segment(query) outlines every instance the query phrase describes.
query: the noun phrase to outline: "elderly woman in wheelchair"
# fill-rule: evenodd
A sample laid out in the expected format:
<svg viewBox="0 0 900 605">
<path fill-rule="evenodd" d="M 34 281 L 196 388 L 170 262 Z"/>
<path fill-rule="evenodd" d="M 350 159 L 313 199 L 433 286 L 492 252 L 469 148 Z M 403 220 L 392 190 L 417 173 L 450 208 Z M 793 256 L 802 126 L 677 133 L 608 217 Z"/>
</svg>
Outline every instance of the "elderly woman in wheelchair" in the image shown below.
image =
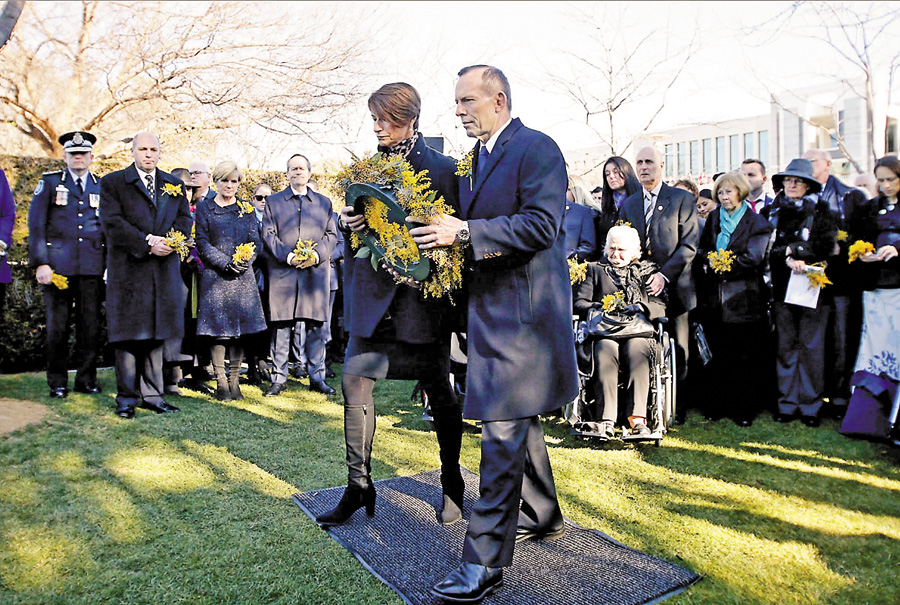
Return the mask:
<svg viewBox="0 0 900 605">
<path fill-rule="evenodd" d="M 657 269 L 652 263 L 640 260 L 641 252 L 639 233 L 629 225 L 618 225 L 611 228 L 607 236 L 604 259 L 588 264 L 586 277 L 574 290 L 574 310 L 584 321 L 579 324 L 579 360 L 584 372 L 590 375 L 586 387 L 586 400 L 595 402 L 588 411 L 595 421 L 581 423 L 585 434 L 592 434 L 604 440 L 611 439 L 620 416 L 619 389 L 621 375 L 627 400 L 622 411 L 627 418 L 627 430 L 623 430 L 623 439 L 652 439 L 653 432 L 647 421 L 651 392 L 651 370 L 660 360 L 660 348 L 655 338 L 654 328 L 650 321 L 665 316 L 665 306 L 660 298 L 649 295 L 646 281 Z"/>
</svg>

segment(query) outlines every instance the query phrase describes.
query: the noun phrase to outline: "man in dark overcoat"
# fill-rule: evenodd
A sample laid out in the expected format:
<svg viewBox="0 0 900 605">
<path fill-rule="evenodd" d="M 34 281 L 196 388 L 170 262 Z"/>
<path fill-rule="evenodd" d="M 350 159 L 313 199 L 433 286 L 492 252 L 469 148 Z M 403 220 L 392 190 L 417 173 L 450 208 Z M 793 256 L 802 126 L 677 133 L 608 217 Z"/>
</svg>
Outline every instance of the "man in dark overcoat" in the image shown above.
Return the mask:
<svg viewBox="0 0 900 605">
<path fill-rule="evenodd" d="M 101 180 L 100 217 L 108 243 L 107 282 L 107 313 L 109 340 L 116 347 L 117 415 L 132 419 L 137 405 L 159 413 L 179 411 L 176 407 L 165 403 L 163 396 L 163 340 L 183 337 L 184 326 L 179 256 L 166 242 L 166 234 L 173 230 L 190 237 L 192 221 L 182 181 L 156 168 L 161 154 L 159 138 L 151 132 L 140 132 L 132 140 L 133 164 L 123 170 L 111 173 Z"/>
<path fill-rule="evenodd" d="M 69 325 L 74 305 L 74 319 L 78 359 L 78 367 L 74 382 L 74 391 L 93 394 L 101 392 L 96 377 L 97 362 L 100 351 L 100 316 L 104 287 L 103 280 L 106 258 L 106 248 L 99 217 L 100 180 L 89 171 L 96 136 L 87 132 L 70 132 L 58 137 L 65 151 L 66 170 L 44 173 L 35 189 L 29 212 L 29 262 L 36 272 L 36 281 L 42 285 L 46 312 L 47 338 L 47 378 L 51 398 L 65 398 L 68 392 Z M 64 290 L 52 285 L 52 273 L 67 277 L 68 285 Z"/>
<path fill-rule="evenodd" d="M 267 253 L 270 323 L 271 329 L 272 384 L 265 396 L 276 396 L 285 391 L 293 329 L 306 329 L 305 349 L 311 390 L 330 395 L 336 391 L 325 382 L 325 354 L 327 338 L 325 326 L 329 314 L 331 256 L 337 241 L 334 213 L 330 199 L 307 187 L 311 171 L 309 160 L 304 155 L 296 154 L 288 160 L 287 171 L 289 187 L 268 197 L 262 223 L 263 239 Z M 316 246 L 310 259 L 303 261 L 293 252 L 299 240 L 316 242 Z"/>
<path fill-rule="evenodd" d="M 431 225 L 410 231 L 422 248 L 468 242 L 466 278 L 468 293 L 468 363 L 464 417 L 482 420 L 480 497 L 471 514 L 460 566 L 432 589 L 435 594 L 449 601 L 476 602 L 500 586 L 503 567 L 511 565 L 515 543 L 528 538 L 551 539 L 560 537 L 565 531 L 539 415 L 559 409 L 574 398 L 578 390 L 571 317 L 572 299 L 565 254 L 564 214 L 567 179 L 563 156 L 552 139 L 510 118 L 510 84 L 499 69 L 481 65 L 462 69 L 456 88 L 456 112 L 469 136 L 480 139 L 474 151 L 474 175 L 460 177 L 461 218 L 444 216 Z"/>
<path fill-rule="evenodd" d="M 635 227 L 640 234 L 643 258 L 656 264 L 660 270 L 651 276 L 648 290 L 652 296 L 660 296 L 664 289 L 667 294 L 666 312 L 676 345 L 679 392 L 686 393 L 685 384 L 689 358 L 689 325 L 688 312 L 697 306 L 697 297 L 691 266 L 698 247 L 700 232 L 695 201 L 688 191 L 667 186 L 662 180 L 664 162 L 659 152 L 654 147 L 645 147 L 638 151 L 636 158 L 636 171 L 642 188 L 624 201 L 620 213 L 620 218 Z M 682 414 L 686 406 L 680 406 Z"/>
</svg>

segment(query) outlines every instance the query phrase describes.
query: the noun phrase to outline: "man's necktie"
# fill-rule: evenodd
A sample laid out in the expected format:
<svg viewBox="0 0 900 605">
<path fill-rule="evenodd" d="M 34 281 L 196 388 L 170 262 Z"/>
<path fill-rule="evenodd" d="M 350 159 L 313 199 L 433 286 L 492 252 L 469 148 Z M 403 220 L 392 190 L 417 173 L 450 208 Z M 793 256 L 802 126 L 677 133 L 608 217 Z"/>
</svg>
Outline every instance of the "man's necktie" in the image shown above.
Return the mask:
<svg viewBox="0 0 900 605">
<path fill-rule="evenodd" d="M 478 172 L 479 176 L 483 175 L 488 163 L 490 155 L 485 145 L 481 145 L 480 147 L 478 165 Z"/>
<path fill-rule="evenodd" d="M 81 177 L 76 178 L 76 184 L 77 190 L 79 197 L 83 195 L 84 191 L 84 190 Z"/>
<path fill-rule="evenodd" d="M 645 221 L 645 241 L 649 242 L 649 236 L 654 204 L 654 195 L 652 192 L 646 194 L 645 201 L 645 213 L 644 217 Z"/>
<path fill-rule="evenodd" d="M 154 195 L 153 176 L 148 174 L 149 175 L 145 175 L 146 185 L 147 189 L 152 199 Z"/>
</svg>

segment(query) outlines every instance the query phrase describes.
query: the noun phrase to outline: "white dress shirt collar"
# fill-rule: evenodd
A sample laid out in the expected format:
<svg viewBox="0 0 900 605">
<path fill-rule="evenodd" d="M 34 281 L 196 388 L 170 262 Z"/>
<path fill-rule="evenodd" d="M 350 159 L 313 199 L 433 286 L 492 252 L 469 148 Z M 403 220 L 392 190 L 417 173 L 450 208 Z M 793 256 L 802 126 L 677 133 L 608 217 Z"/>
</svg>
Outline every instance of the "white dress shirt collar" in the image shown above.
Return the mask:
<svg viewBox="0 0 900 605">
<path fill-rule="evenodd" d="M 298 197 L 301 197 L 307 195 L 309 191 L 308 186 L 304 186 L 301 191 L 296 189 L 292 186 L 290 186 L 292 193 Z"/>
<path fill-rule="evenodd" d="M 508 127 L 512 119 L 510 118 L 489 138 L 487 142 L 481 144 L 486 148 L 488 153 L 492 153 L 494 147 L 500 135 L 506 127 Z"/>
</svg>

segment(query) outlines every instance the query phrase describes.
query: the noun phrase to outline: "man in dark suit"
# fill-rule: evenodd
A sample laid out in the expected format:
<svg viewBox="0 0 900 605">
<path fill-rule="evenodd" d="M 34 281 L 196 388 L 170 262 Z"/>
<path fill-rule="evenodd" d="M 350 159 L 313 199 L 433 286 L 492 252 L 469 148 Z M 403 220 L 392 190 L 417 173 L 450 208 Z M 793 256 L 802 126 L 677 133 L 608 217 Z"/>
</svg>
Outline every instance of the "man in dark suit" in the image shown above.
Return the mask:
<svg viewBox="0 0 900 605">
<path fill-rule="evenodd" d="M 748 158 L 742 161 L 740 171 L 748 180 L 752 189 L 747 199 L 747 203 L 754 212 L 759 213 L 766 207 L 772 204 L 773 198 L 765 193 L 765 184 L 767 180 L 765 165 L 760 159 Z"/>
<path fill-rule="evenodd" d="M 68 392 L 67 376 L 69 344 L 69 325 L 73 306 L 79 364 L 74 383 L 74 391 L 93 394 L 101 392 L 95 376 L 100 348 L 99 320 L 104 288 L 103 279 L 106 258 L 106 249 L 99 218 L 100 184 L 96 176 L 89 172 L 95 135 L 85 132 L 71 132 L 58 137 L 65 150 L 66 170 L 45 173 L 36 187 L 29 211 L 29 262 L 36 271 L 36 281 L 43 286 L 47 328 L 47 378 L 51 398 L 65 398 Z M 50 283 L 53 272 L 68 278 L 68 288 L 60 289 Z"/>
<path fill-rule="evenodd" d="M 480 140 L 474 151 L 473 173 L 460 179 L 461 218 L 443 216 L 430 226 L 410 230 L 419 245 L 424 248 L 461 242 L 467 244 L 468 334 L 467 392 L 464 416 L 483 421 L 480 497 L 471 514 L 460 566 L 432 589 L 435 595 L 454 602 L 476 602 L 497 588 L 502 580 L 502 568 L 511 564 L 515 542 L 530 538 L 551 539 L 560 537 L 565 530 L 540 421 L 539 414 L 555 411 L 574 398 L 578 389 L 571 326 L 571 290 L 565 258 L 564 215 L 567 180 L 564 160 L 556 144 L 548 136 L 523 126 L 519 119 L 511 120 L 510 85 L 500 69 L 481 65 L 462 69 L 456 88 L 456 112 L 469 136 Z"/>
<path fill-rule="evenodd" d="M 211 171 L 207 163 L 196 160 L 191 162 L 188 169 L 190 177 L 191 183 L 194 189 L 194 193 L 191 201 L 195 207 L 200 201 L 215 198 L 218 193 L 210 188 L 211 180 Z"/>
<path fill-rule="evenodd" d="M 670 187 L 661 181 L 665 162 L 654 147 L 645 147 L 638 152 L 636 158 L 636 170 L 642 189 L 625 199 L 619 216 L 639 231 L 644 258 L 658 265 L 658 272 L 652 275 L 649 281 L 649 294 L 659 296 L 665 289 L 668 295 L 667 312 L 669 327 L 676 343 L 679 392 L 683 393 L 689 358 L 689 329 L 688 312 L 696 306 L 696 294 L 691 267 L 698 245 L 700 233 L 694 199 L 688 191 Z M 684 405 L 679 412 L 684 414 Z"/>
<path fill-rule="evenodd" d="M 184 324 L 179 257 L 166 242 L 166 234 L 174 230 L 190 238 L 192 221 L 183 183 L 171 175 L 156 168 L 162 150 L 158 137 L 151 132 L 140 132 L 132 140 L 133 165 L 102 178 L 100 208 L 101 224 L 109 246 L 107 268 L 107 317 L 109 340 L 116 346 L 117 414 L 124 418 L 133 418 L 137 405 L 159 413 L 177 412 L 178 408 L 166 403 L 163 396 L 163 344 L 166 339 L 183 337 Z"/>
<path fill-rule="evenodd" d="M 288 188 L 268 196 L 262 224 L 263 237 L 268 257 L 267 261 L 270 321 L 271 329 L 272 384 L 264 395 L 277 396 L 286 389 L 288 365 L 293 330 L 306 329 L 305 347 L 311 390 L 329 395 L 335 394 L 335 390 L 325 382 L 325 354 L 327 337 L 325 327 L 328 316 L 330 269 L 330 261 L 337 237 L 331 200 L 307 187 L 311 172 L 309 160 L 304 155 L 294 154 L 287 163 Z M 298 240 L 317 242 L 312 258 L 302 262 L 293 252 Z"/>
<path fill-rule="evenodd" d="M 862 302 L 859 289 L 851 276 L 848 253 L 854 239 L 848 236 L 858 229 L 850 222 L 860 216 L 860 209 L 867 204 L 867 196 L 860 190 L 846 185 L 831 174 L 832 158 L 830 151 L 819 149 L 810 149 L 801 156 L 813 165 L 813 177 L 823 186 L 817 197 L 827 203 L 838 224 L 838 229 L 848 235 L 838 239 L 838 250 L 828 261 L 828 275 L 833 284 L 830 288 L 832 311 L 826 334 L 826 393 L 832 406 L 825 411 L 840 418 L 845 414 L 851 393 L 850 382 L 856 360 L 862 325 Z"/>
<path fill-rule="evenodd" d="M 594 260 L 597 252 L 597 232 L 596 225 L 597 213 L 592 209 L 568 199 L 571 194 L 567 193 L 564 223 L 565 227 L 566 257 L 574 257 L 579 261 Z"/>
</svg>

